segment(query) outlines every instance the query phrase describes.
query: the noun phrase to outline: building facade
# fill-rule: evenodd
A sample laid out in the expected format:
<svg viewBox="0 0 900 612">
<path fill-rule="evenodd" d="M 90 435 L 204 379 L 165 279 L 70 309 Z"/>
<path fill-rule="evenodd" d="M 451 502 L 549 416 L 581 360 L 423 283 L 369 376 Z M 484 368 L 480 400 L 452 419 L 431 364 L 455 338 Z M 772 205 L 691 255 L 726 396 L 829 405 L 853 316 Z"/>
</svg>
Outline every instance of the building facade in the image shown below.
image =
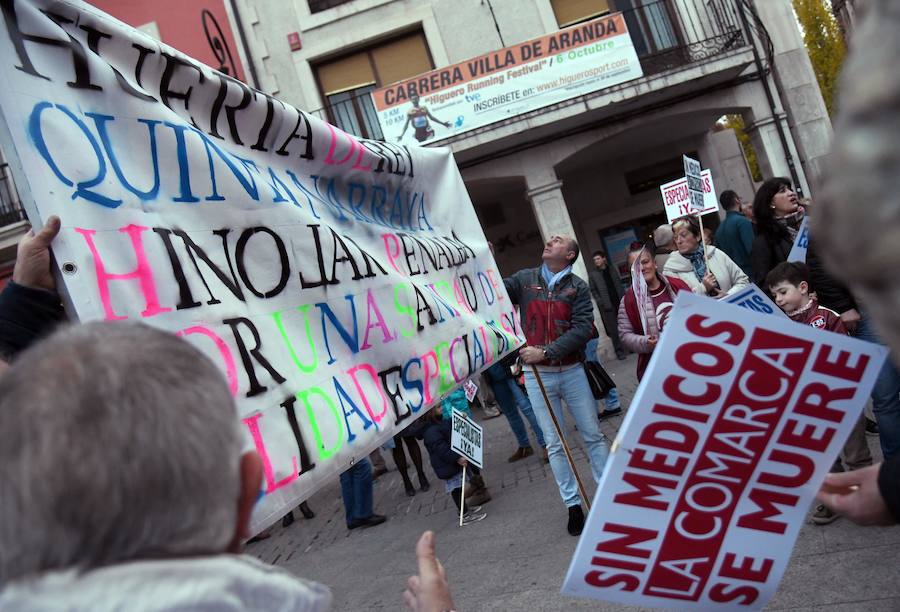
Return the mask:
<svg viewBox="0 0 900 612">
<path fill-rule="evenodd" d="M 262 0 L 236 0 L 246 25 L 249 57 L 259 75 L 260 88 L 359 136 L 379 139 L 396 137 L 382 132 L 369 94 L 378 88 L 616 12 L 622 13 L 643 70 L 640 78 L 537 108 L 437 141 L 452 149 L 488 239 L 493 242 L 502 273 L 537 264 L 541 242 L 552 234 L 574 234 L 586 255 L 599 248 L 609 252 L 624 281 L 623 251 L 630 238 L 643 239 L 666 218 L 658 186 L 683 176 L 681 154 L 691 154 L 711 171 L 717 193 L 730 188 L 751 199 L 755 185 L 743 151 L 734 132 L 716 125 L 724 115 L 741 115 L 755 151 L 762 177 L 790 176 L 805 196 L 814 196 L 821 165 L 830 145 L 831 125 L 789 0 L 487 0 L 455 2 L 436 0 L 295 0 L 275 3 Z M 584 258 L 575 271 L 585 275 Z"/>
<path fill-rule="evenodd" d="M 631 239 L 645 239 L 665 218 L 659 186 L 683 176 L 682 154 L 690 154 L 711 172 L 717 193 L 730 188 L 751 199 L 755 184 L 736 133 L 717 124 L 724 115 L 741 115 L 764 177 L 790 176 L 805 196 L 814 196 L 817 179 L 831 140 L 831 125 L 789 0 L 375 0 L 184 0 L 167 7 L 165 22 L 178 24 L 172 13 L 193 14 L 213 3 L 224 38 L 233 45 L 234 72 L 262 91 L 308 111 L 359 137 L 395 140 L 380 126 L 370 93 L 382 87 L 616 13 L 621 13 L 641 67 L 641 77 L 544 105 L 538 98 L 531 108 L 434 142 L 452 149 L 486 235 L 494 243 L 497 263 L 504 274 L 538 263 L 541 242 L 552 234 L 573 234 L 588 257 L 581 259 L 575 271 L 585 277 L 584 263 L 594 249 L 607 249 L 625 282 L 621 253 Z M 129 3 L 96 1 L 101 8 L 149 33 L 153 31 L 152 15 L 120 14 Z M 184 31 L 159 23 L 157 36 L 177 48 Z"/>
</svg>

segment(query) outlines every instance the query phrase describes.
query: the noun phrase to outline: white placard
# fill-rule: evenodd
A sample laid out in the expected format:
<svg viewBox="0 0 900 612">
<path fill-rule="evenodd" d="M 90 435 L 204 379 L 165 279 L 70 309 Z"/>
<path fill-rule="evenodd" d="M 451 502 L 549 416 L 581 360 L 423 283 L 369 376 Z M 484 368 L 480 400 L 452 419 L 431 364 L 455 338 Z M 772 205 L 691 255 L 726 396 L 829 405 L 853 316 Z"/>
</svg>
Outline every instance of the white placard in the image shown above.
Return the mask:
<svg viewBox="0 0 900 612">
<path fill-rule="evenodd" d="M 660 187 L 665 210 L 669 223 L 679 218 L 697 212 L 691 210 L 690 194 L 686 177 L 665 184 Z M 719 207 L 714 184 L 709 170 L 702 170 L 700 174 L 703 192 L 703 208 L 701 214 L 718 211 Z"/>
<path fill-rule="evenodd" d="M 774 595 L 814 495 L 857 421 L 888 351 L 882 346 L 743 309 L 683 291 L 678 296 L 653 359 L 635 395 L 602 478 L 563 588 L 565 594 L 626 604 L 690 610 L 759 609 Z"/>
<path fill-rule="evenodd" d="M 237 401 L 247 450 L 255 448 L 263 459 L 265 493 L 256 506 L 251 528 L 258 532 L 416 419 L 439 399 L 522 342 L 517 319 L 450 151 L 361 140 L 195 61 L 80 1 L 13 0 L 5 3 L 0 38 L 0 139 L 31 221 L 38 225 L 52 213 L 62 217 L 62 231 L 52 246 L 74 319 L 137 320 L 184 336 L 218 364 Z"/>
<path fill-rule="evenodd" d="M 784 318 L 788 318 L 786 314 L 772 301 L 764 291 L 752 283 L 744 289 L 729 295 L 720 301 L 732 304 L 757 312 L 779 316 Z"/>
<path fill-rule="evenodd" d="M 703 200 L 703 192 L 700 162 L 683 154 L 683 165 L 690 198 L 689 206 L 691 213 L 702 212 L 705 207 Z"/>
<path fill-rule="evenodd" d="M 798 262 L 805 263 L 807 258 L 807 253 L 809 241 L 809 216 L 803 218 L 797 235 L 787 258 L 787 262 Z"/>
<path fill-rule="evenodd" d="M 471 463 L 479 468 L 483 467 L 483 428 L 464 413 L 454 408 L 452 412 L 451 450 L 464 457 Z"/>
</svg>

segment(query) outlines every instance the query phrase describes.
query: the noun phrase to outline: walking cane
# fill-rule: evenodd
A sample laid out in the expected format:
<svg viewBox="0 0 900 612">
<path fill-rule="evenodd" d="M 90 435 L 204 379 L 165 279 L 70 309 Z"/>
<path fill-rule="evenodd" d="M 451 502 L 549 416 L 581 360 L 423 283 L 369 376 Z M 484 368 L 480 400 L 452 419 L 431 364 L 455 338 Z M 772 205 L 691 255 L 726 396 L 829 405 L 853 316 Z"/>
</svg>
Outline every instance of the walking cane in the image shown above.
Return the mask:
<svg viewBox="0 0 900 612">
<path fill-rule="evenodd" d="M 533 363 L 531 366 L 533 374 L 538 384 L 559 439 L 562 444 L 566 457 L 576 479 L 578 489 L 585 507 L 589 512 L 590 508 L 590 502 L 579 474 L 567 443 L 555 414 L 536 366 Z"/>
</svg>

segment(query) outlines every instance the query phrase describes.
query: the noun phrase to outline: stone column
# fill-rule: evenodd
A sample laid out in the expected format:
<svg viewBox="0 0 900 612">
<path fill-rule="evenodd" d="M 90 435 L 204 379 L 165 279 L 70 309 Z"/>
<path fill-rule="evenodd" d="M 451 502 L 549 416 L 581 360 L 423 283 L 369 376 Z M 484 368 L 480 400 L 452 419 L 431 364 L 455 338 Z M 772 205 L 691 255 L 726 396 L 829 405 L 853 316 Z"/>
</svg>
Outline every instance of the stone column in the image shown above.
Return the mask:
<svg viewBox="0 0 900 612">
<path fill-rule="evenodd" d="M 747 125 L 746 130 L 756 153 L 762 175 L 764 180 L 774 177 L 782 177 L 791 178 L 791 173 L 784 154 L 784 149 L 778 131 L 775 118 L 770 113 L 761 119 Z M 788 128 L 786 115 L 782 113 L 778 115 L 786 134 L 789 150 L 795 162 L 798 175 L 801 183 L 799 186 L 807 198 L 810 194 L 810 188 L 803 168 L 799 163 L 799 156 L 791 133 Z"/>
</svg>

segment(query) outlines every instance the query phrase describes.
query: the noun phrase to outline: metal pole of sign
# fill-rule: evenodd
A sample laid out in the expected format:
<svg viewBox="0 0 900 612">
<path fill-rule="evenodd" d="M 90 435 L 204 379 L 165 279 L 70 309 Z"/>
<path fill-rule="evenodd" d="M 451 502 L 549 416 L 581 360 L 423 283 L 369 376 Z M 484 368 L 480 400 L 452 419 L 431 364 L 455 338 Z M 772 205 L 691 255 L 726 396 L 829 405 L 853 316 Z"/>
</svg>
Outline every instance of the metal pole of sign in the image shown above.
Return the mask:
<svg viewBox="0 0 900 612">
<path fill-rule="evenodd" d="M 460 505 L 459 526 L 462 527 L 463 525 L 464 508 L 465 504 L 466 482 L 466 473 L 467 465 L 463 465 L 462 478 L 461 492 L 460 499 Z"/>
<path fill-rule="evenodd" d="M 568 462 L 575 476 L 579 492 L 586 510 L 590 511 L 590 501 L 578 471 L 575 464 L 569 448 L 558 421 L 550 403 L 548 396 L 536 366 L 533 363 L 531 366 L 533 374 L 538 384 L 555 429 L 563 448 Z"/>
</svg>

